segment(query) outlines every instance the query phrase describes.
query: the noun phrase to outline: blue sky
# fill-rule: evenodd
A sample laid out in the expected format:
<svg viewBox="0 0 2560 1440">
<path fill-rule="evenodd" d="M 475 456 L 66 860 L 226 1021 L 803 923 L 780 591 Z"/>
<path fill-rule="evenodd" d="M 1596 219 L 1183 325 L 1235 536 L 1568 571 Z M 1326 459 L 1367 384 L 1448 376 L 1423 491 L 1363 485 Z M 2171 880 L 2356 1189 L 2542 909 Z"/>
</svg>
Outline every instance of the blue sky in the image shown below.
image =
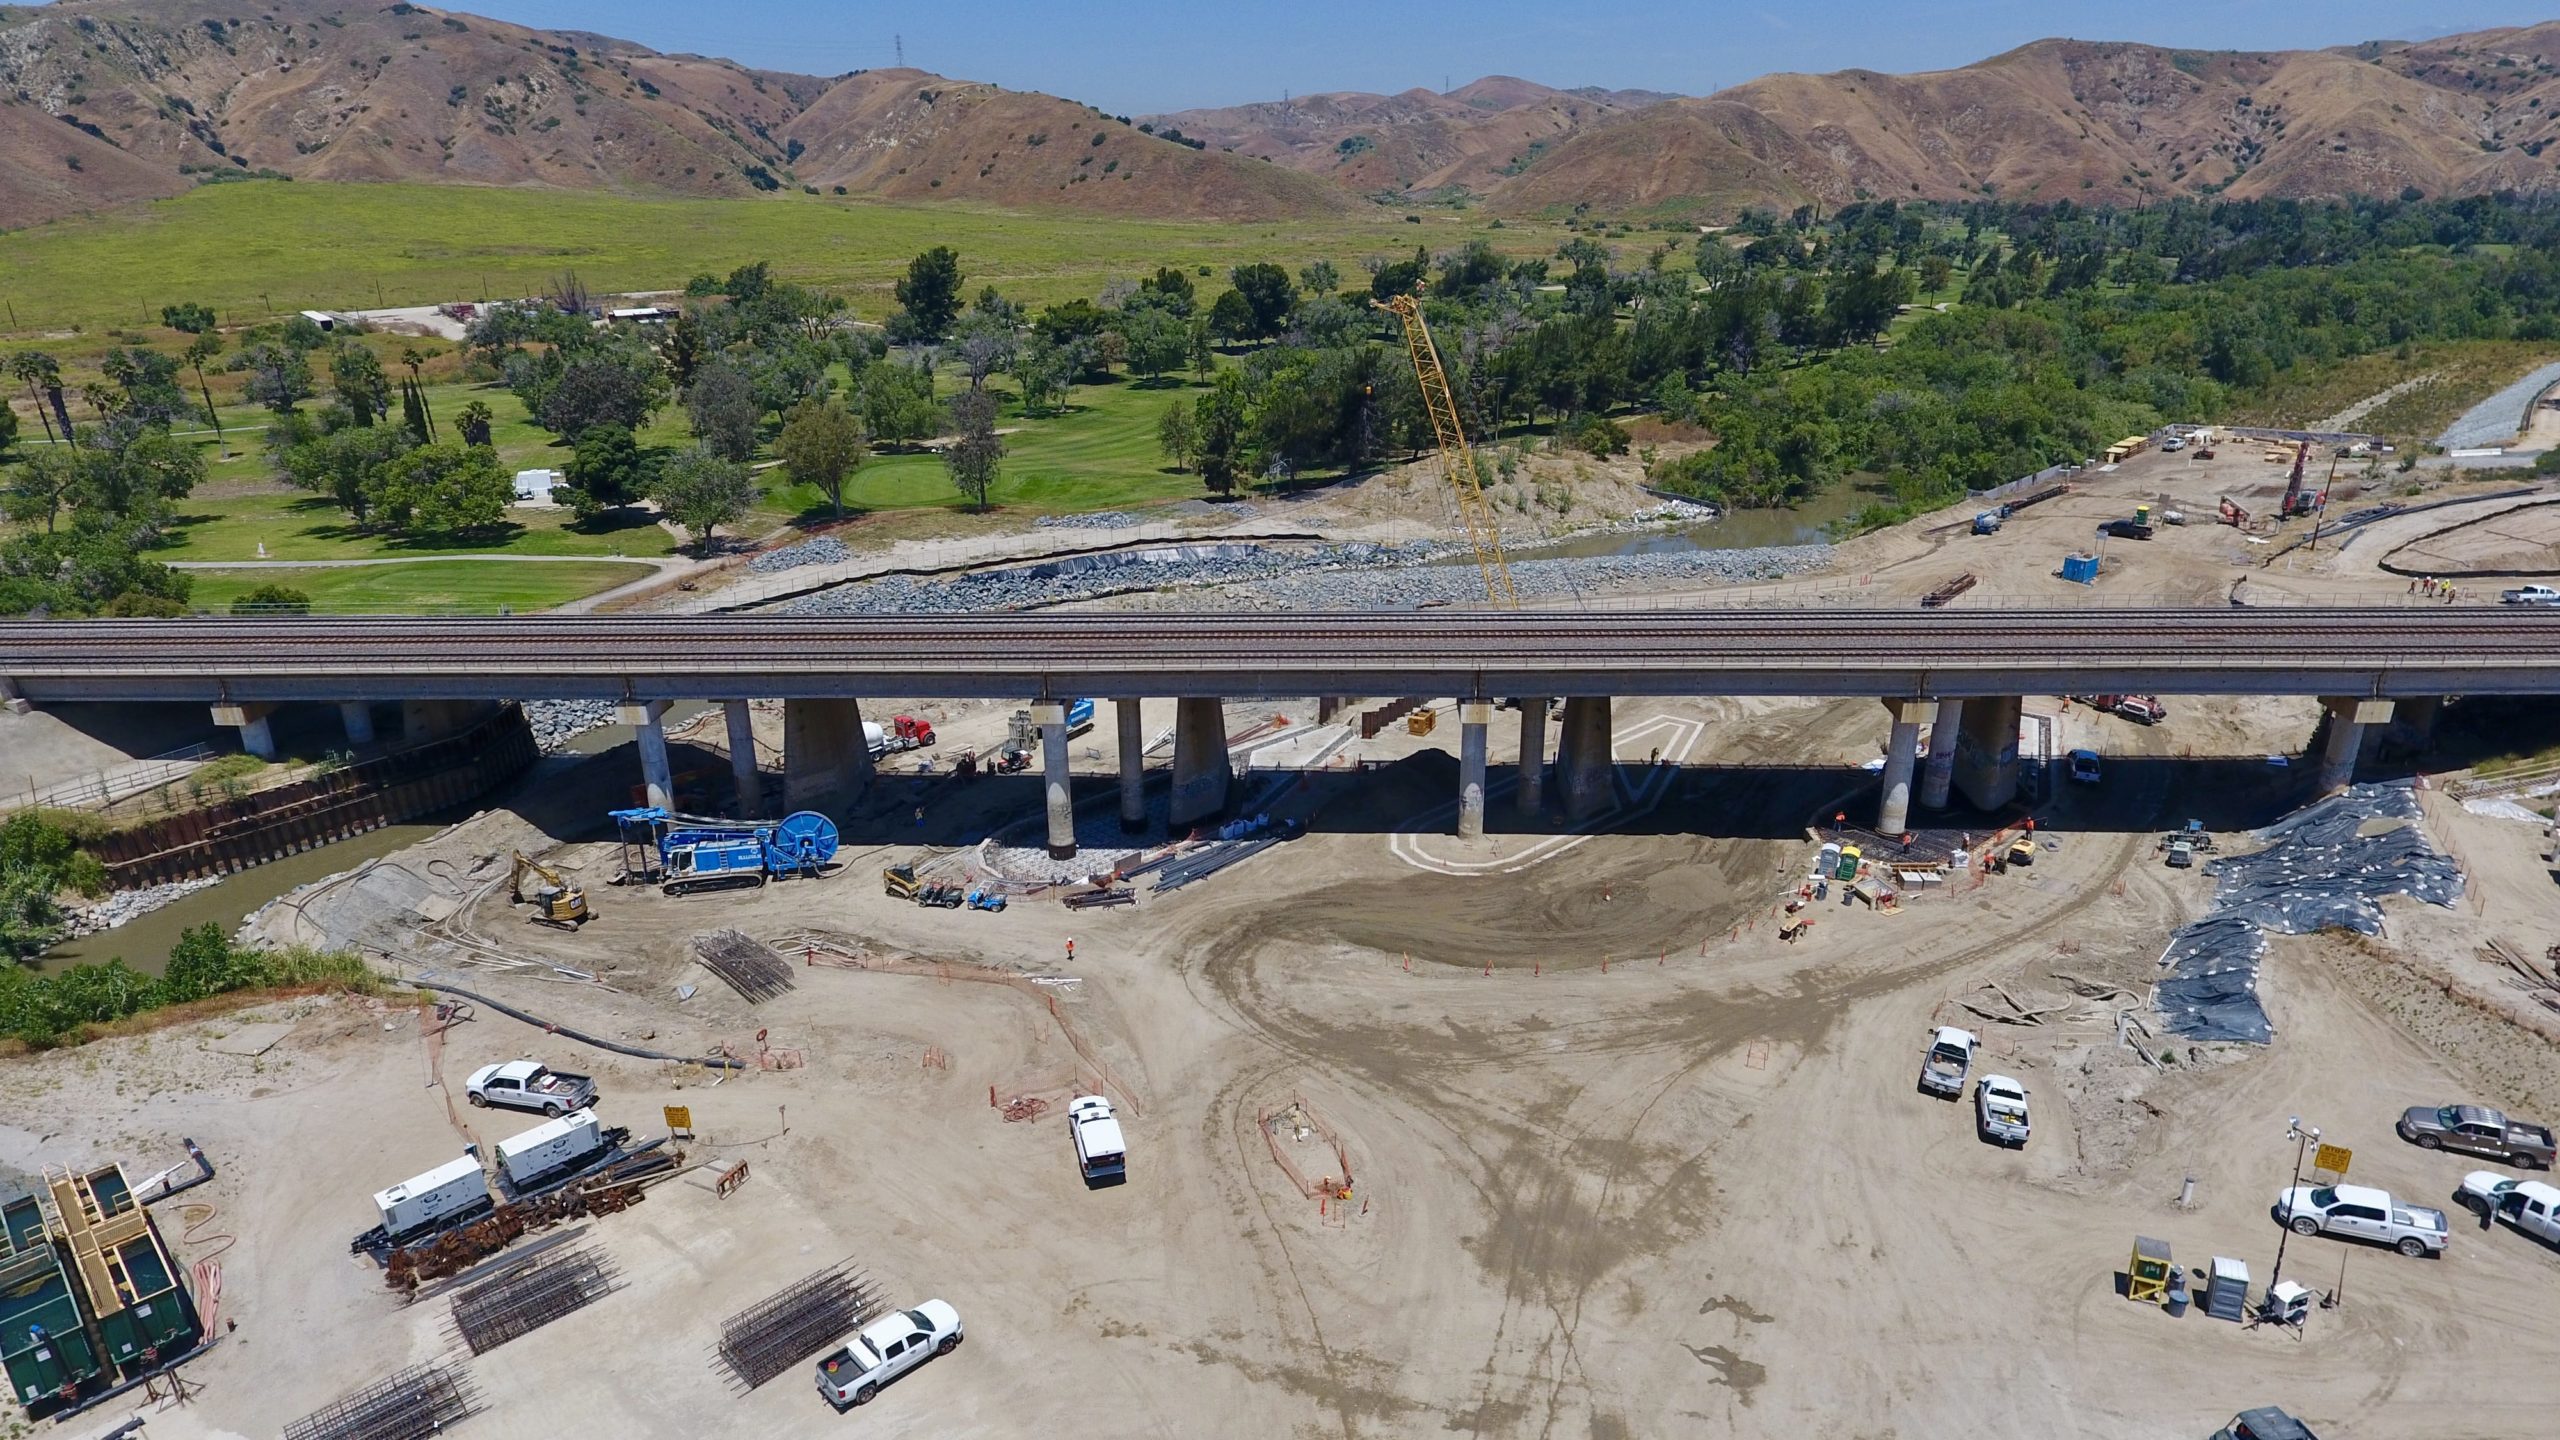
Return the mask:
<svg viewBox="0 0 2560 1440">
<path fill-rule="evenodd" d="M 889 65 L 901 37 L 907 63 L 947 75 L 1042 90 L 1131 114 L 1334 89 L 1392 91 L 1506 72 L 1560 86 L 1594 84 L 1700 93 L 1774 71 L 1915 70 L 1957 66 L 2044 36 L 2129 40 L 2199 48 L 2307 48 L 2377 38 L 2414 39 L 2554 18 L 2548 0 L 2168 0 L 2137 4 L 2058 0 L 1586 0 L 1305 0 L 1287 5 L 1219 0 L 1048 0 L 966 0 L 904 5 L 852 0 L 461 0 L 453 7 L 537 26 L 596 31 L 668 50 L 723 55 L 759 67 L 822 74 Z"/>
</svg>

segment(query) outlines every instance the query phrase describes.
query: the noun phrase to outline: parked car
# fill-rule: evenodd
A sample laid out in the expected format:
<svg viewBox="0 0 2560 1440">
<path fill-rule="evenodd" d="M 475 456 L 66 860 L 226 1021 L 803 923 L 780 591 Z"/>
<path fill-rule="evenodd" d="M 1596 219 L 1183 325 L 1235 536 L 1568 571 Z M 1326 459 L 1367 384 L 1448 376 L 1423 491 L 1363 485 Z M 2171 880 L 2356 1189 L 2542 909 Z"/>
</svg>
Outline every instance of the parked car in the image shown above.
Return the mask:
<svg viewBox="0 0 2560 1440">
<path fill-rule="evenodd" d="M 1976 1085 L 1977 1131 L 1986 1140 L 2009 1147 L 2023 1147 L 2031 1134 L 2026 1090 L 2016 1079 L 2004 1075 L 1993 1074 L 1984 1076 Z"/>
<path fill-rule="evenodd" d="M 554 1118 L 592 1106 L 598 1094 L 590 1076 L 553 1071 L 536 1060 L 520 1060 L 484 1066 L 472 1073 L 466 1084 L 467 1099 L 474 1106 L 496 1105 L 535 1111 Z"/>
<path fill-rule="evenodd" d="M 2411 1257 L 2442 1253 L 2449 1238 L 2449 1224 L 2443 1211 L 2399 1204 L 2387 1191 L 2363 1186 L 2336 1186 L 2288 1188 L 2278 1199 L 2275 1215 L 2298 1235 L 2332 1234 L 2388 1245 Z"/>
<path fill-rule="evenodd" d="M 2456 1201 L 2477 1215 L 2487 1216 L 2495 1210 L 2507 1194 L 2517 1187 L 2519 1180 L 2491 1171 L 2484 1170 L 2467 1173 L 2456 1192 Z"/>
<path fill-rule="evenodd" d="M 2196 847 L 2193 841 L 2181 837 L 2168 840 L 2165 845 L 2165 865 L 2170 868 L 2192 868 L 2195 862 Z"/>
<path fill-rule="evenodd" d="M 2560 588 L 2541 584 L 2531 584 L 2501 591 L 2501 603 L 2517 605 L 2560 605 Z"/>
<path fill-rule="evenodd" d="M 2242 1412 L 2213 1436 L 2210 1440 L 2319 1440 L 2318 1436 L 2305 1424 L 2280 1408 L 2260 1407 Z"/>
<path fill-rule="evenodd" d="M 1921 1091 L 1951 1099 L 1960 1099 L 1978 1040 L 1971 1032 L 1952 1027 L 1939 1027 L 1934 1032 L 1919 1075 L 1918 1086 Z"/>
<path fill-rule="evenodd" d="M 2070 778 L 2077 783 L 2096 785 L 2101 781 L 2101 761 L 2099 755 L 2093 750 L 2083 748 L 2070 751 L 2068 757 Z"/>
<path fill-rule="evenodd" d="M 1068 1107 L 1068 1121 L 1081 1172 L 1089 1187 L 1126 1180 L 1125 1140 L 1111 1104 L 1104 1096 L 1090 1095 L 1075 1098 Z"/>
<path fill-rule="evenodd" d="M 2556 1156 L 2553 1133 L 2545 1126 L 2513 1121 L 2494 1108 L 2459 1104 L 2407 1109 L 2395 1127 L 2402 1138 L 2424 1149 L 2445 1149 L 2461 1151 L 2539 1169 L 2550 1169 Z"/>
<path fill-rule="evenodd" d="M 839 1412 L 871 1401 L 880 1389 L 923 1362 L 928 1356 L 949 1354 L 961 1344 L 964 1330 L 954 1307 L 939 1299 L 930 1299 L 914 1309 L 895 1312 L 867 1326 L 818 1362 L 816 1381 L 819 1392 Z"/>
<path fill-rule="evenodd" d="M 2099 527 L 2101 533 L 2113 538 L 2147 541 L 2154 538 L 2154 526 L 2128 517 L 2109 521 Z"/>
</svg>

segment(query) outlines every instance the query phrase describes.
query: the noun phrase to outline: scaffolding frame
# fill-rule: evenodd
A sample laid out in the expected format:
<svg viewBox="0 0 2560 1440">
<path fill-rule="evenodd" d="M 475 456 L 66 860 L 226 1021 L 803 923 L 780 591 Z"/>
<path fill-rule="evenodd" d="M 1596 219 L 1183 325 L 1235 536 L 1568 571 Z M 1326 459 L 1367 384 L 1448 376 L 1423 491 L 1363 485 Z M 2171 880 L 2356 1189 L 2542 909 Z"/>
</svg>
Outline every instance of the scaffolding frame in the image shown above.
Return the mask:
<svg viewBox="0 0 2560 1440">
<path fill-rule="evenodd" d="M 739 1388 L 750 1391 L 775 1378 L 886 1312 L 879 1287 L 847 1260 L 814 1272 L 761 1302 L 723 1320 L 715 1358 Z"/>
<path fill-rule="evenodd" d="M 283 1440 L 427 1440 L 481 1409 L 481 1399 L 467 1367 L 457 1361 L 438 1361 L 404 1368 L 362 1389 L 347 1394 L 284 1426 Z"/>
</svg>

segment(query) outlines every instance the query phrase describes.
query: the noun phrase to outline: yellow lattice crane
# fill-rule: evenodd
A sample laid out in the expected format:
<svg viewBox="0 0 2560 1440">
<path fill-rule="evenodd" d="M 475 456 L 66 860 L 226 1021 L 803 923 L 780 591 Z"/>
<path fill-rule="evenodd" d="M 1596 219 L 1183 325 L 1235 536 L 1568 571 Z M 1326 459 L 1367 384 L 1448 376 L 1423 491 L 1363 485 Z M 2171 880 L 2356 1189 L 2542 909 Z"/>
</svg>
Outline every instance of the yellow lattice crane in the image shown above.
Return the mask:
<svg viewBox="0 0 2560 1440">
<path fill-rule="evenodd" d="M 1519 602 L 1501 545 L 1498 523 L 1491 505 L 1484 496 L 1454 397 L 1416 295 L 1398 295 L 1382 303 L 1400 319 L 1425 410 L 1434 431 L 1443 473 L 1452 488 L 1459 516 L 1478 559 L 1489 602 L 1499 608 L 1517 608 Z"/>
</svg>

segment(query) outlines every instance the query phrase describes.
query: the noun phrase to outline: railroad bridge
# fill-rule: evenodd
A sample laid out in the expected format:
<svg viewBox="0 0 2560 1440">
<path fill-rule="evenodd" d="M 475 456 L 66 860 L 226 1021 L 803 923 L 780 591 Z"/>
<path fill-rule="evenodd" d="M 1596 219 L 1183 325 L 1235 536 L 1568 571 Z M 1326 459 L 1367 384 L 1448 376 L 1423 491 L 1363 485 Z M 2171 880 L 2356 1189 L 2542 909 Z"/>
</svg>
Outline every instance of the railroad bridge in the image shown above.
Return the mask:
<svg viewBox="0 0 2560 1440">
<path fill-rule="evenodd" d="M 1877 828 L 1902 830 L 1912 804 L 1945 805 L 1953 786 L 1986 810 L 2007 803 L 2017 784 L 2016 730 L 2023 695 L 2100 692 L 2319 696 L 2332 715 L 2320 786 L 2346 785 L 2374 726 L 2392 720 L 2423 735 L 2448 694 L 2560 694 L 2560 613 L 2534 608 L 1839 610 L 1564 612 L 1069 613 L 832 617 L 220 618 L 0 623 L 0 700 L 203 702 L 256 753 L 273 753 L 266 715 L 280 702 L 339 702 L 352 740 L 371 740 L 373 703 L 402 701 L 413 733 L 439 733 L 490 700 L 612 700 L 633 727 L 653 803 L 673 798 L 661 716 L 671 700 L 723 700 L 737 762 L 752 768 L 747 698 L 784 700 L 786 803 L 821 808 L 844 804 L 871 779 L 859 703 L 884 698 L 1029 699 L 1042 740 L 1052 849 L 1071 851 L 1066 702 L 1079 697 L 1116 698 L 1124 817 L 1142 818 L 1140 696 L 1177 700 L 1173 823 L 1186 824 L 1225 808 L 1229 778 L 1221 703 L 1228 699 L 1364 695 L 1457 697 L 1461 723 L 1460 834 L 1482 831 L 1488 730 L 1497 696 L 1521 701 L 1520 804 L 1538 806 L 1548 769 L 1548 700 L 1565 702 L 1555 766 L 1569 817 L 1606 807 L 1612 759 L 1609 705 L 1615 696 L 1875 696 L 1893 713 Z"/>
</svg>

